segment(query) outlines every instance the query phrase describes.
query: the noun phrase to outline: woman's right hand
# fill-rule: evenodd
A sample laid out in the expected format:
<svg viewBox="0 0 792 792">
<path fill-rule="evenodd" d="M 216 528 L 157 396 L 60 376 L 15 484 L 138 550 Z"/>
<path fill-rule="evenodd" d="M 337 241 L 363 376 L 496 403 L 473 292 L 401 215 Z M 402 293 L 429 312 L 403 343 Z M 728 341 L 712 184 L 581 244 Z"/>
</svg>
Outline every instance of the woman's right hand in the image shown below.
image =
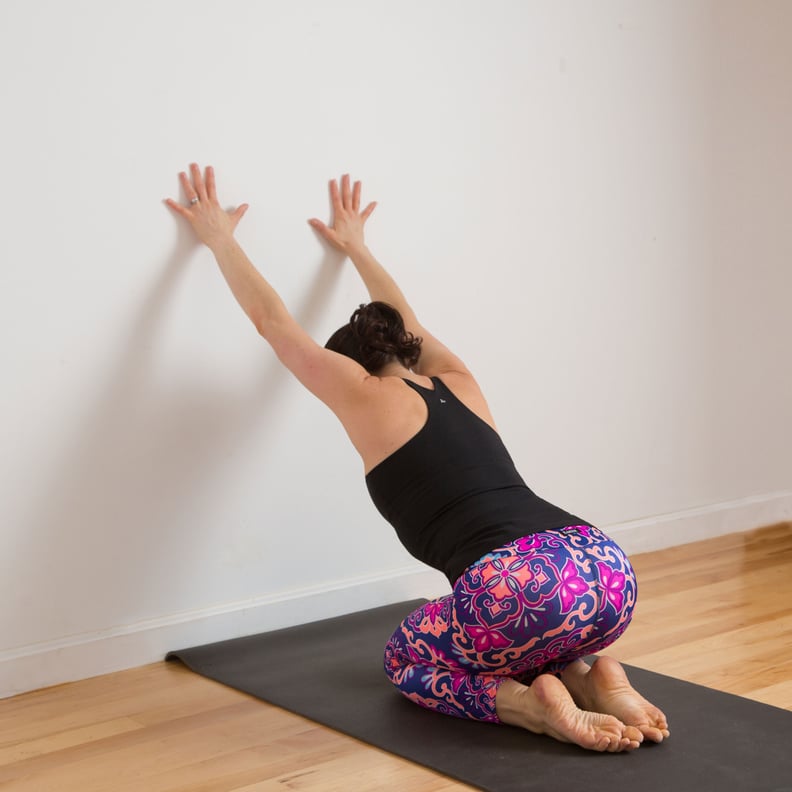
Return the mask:
<svg viewBox="0 0 792 792">
<path fill-rule="evenodd" d="M 330 180 L 330 190 L 333 212 L 332 224 L 328 226 L 315 217 L 307 221 L 329 244 L 346 254 L 364 247 L 364 225 L 376 206 L 376 202 L 369 203 L 363 211 L 359 212 L 361 189 L 361 181 L 356 181 L 350 190 L 350 175 L 344 174 L 341 179 L 340 189 L 337 180 Z"/>
</svg>

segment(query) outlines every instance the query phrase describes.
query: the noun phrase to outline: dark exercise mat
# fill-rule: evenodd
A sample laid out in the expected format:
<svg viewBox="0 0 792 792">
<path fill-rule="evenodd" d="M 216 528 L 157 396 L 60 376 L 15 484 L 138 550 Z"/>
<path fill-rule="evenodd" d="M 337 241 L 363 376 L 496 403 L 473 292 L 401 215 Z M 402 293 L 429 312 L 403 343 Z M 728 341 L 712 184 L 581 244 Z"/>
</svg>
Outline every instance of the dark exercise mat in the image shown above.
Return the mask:
<svg viewBox="0 0 792 792">
<path fill-rule="evenodd" d="M 792 712 L 636 668 L 626 667 L 633 685 L 667 714 L 672 737 L 660 745 L 645 743 L 633 753 L 599 754 L 512 727 L 461 720 L 422 709 L 404 698 L 387 680 L 382 667 L 383 647 L 398 623 L 424 600 L 415 600 L 289 628 L 168 653 L 166 660 L 180 660 L 193 671 L 479 788 L 493 792 L 578 789 L 588 792 L 632 790 L 639 792 L 792 792 Z"/>
</svg>

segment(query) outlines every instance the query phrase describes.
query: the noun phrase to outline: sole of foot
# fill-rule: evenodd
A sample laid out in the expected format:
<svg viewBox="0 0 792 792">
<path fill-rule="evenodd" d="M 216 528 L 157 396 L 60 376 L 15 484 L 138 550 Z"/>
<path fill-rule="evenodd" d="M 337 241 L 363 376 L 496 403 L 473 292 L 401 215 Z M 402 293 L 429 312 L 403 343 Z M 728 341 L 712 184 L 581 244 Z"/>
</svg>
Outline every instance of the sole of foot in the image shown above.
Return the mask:
<svg viewBox="0 0 792 792">
<path fill-rule="evenodd" d="M 582 702 L 587 707 L 613 715 L 627 725 L 638 729 L 646 740 L 659 743 L 670 736 L 667 720 L 663 712 L 640 695 L 630 684 L 625 671 L 619 662 L 607 655 L 598 658 L 584 678 Z"/>
<path fill-rule="evenodd" d="M 603 752 L 615 752 L 632 751 L 639 747 L 643 739 L 641 733 L 620 721 L 617 717 L 607 714 L 583 710 L 577 707 L 569 692 L 559 678 L 545 673 L 535 679 L 525 694 L 529 721 L 526 725 L 530 730 L 545 734 L 563 742 L 573 743 L 585 749 Z"/>
</svg>

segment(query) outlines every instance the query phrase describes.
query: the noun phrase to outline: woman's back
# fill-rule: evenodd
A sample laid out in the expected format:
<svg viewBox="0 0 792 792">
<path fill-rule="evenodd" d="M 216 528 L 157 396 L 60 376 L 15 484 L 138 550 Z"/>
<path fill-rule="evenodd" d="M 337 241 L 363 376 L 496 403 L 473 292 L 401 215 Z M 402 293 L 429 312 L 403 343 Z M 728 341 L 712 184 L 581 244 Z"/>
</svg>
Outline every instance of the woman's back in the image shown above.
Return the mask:
<svg viewBox="0 0 792 792">
<path fill-rule="evenodd" d="M 362 459 L 366 474 L 417 435 L 427 422 L 428 412 L 426 401 L 405 380 L 428 389 L 433 389 L 432 377 L 425 374 L 417 375 L 405 368 L 396 365 L 387 368 L 394 373 L 370 377 L 351 393 L 348 404 L 335 411 Z M 474 378 L 468 372 L 446 371 L 441 374 L 443 380 L 460 402 L 495 431 L 495 424 L 485 400 Z"/>
<path fill-rule="evenodd" d="M 370 495 L 379 511 L 394 528 L 406 549 L 421 561 L 444 572 L 452 584 L 465 569 L 494 548 L 533 533 L 570 524 L 583 524 L 582 520 L 540 498 L 526 486 L 497 432 L 463 403 L 440 377 L 432 377 L 429 387 L 408 381 L 404 383 L 425 402 L 428 416 L 422 427 L 368 473 L 366 480 Z"/>
</svg>

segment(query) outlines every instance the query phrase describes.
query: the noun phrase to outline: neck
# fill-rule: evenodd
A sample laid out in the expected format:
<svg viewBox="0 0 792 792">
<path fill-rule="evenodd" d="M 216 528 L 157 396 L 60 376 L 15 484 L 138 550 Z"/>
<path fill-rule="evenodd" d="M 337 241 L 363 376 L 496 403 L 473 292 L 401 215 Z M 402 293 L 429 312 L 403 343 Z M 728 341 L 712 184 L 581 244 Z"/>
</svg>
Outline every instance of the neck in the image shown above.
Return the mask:
<svg viewBox="0 0 792 792">
<path fill-rule="evenodd" d="M 376 376 L 381 378 L 382 377 L 393 376 L 403 378 L 410 378 L 414 376 L 410 370 L 396 360 L 383 366 L 380 370 L 376 372 Z"/>
</svg>

